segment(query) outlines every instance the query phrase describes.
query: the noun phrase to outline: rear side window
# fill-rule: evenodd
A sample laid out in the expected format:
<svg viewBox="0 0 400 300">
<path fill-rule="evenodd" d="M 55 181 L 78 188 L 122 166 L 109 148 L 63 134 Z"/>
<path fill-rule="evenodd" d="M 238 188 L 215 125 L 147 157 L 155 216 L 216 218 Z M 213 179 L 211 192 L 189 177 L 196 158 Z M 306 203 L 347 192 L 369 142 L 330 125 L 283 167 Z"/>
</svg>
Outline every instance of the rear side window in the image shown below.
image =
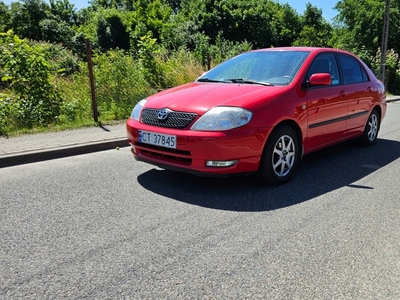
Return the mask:
<svg viewBox="0 0 400 300">
<path fill-rule="evenodd" d="M 344 84 L 358 83 L 363 82 L 369 81 L 369 79 L 366 72 L 360 63 L 354 58 L 350 56 L 341 54 L 339 55 L 338 55 L 343 77 Z"/>
</svg>

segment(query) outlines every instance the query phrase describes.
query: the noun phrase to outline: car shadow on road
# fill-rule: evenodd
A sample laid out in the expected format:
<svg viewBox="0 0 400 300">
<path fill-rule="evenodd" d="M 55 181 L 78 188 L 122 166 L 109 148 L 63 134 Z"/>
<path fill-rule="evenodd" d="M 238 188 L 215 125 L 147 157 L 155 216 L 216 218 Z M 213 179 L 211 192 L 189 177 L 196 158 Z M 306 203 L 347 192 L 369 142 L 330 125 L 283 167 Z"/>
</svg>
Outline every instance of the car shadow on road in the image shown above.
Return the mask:
<svg viewBox="0 0 400 300">
<path fill-rule="evenodd" d="M 237 211 L 265 211 L 279 209 L 306 201 L 345 186 L 363 189 L 374 189 L 370 186 L 361 186 L 356 182 L 392 162 L 400 157 L 400 142 L 391 140 L 379 139 L 376 144 L 371 147 L 361 147 L 354 141 L 346 142 L 305 156 L 289 182 L 280 186 L 268 186 L 260 184 L 254 175 L 225 178 L 204 178 L 182 173 L 165 170 L 153 169 L 138 176 L 138 182 L 146 189 L 163 196 L 191 204 L 214 209 Z"/>
</svg>

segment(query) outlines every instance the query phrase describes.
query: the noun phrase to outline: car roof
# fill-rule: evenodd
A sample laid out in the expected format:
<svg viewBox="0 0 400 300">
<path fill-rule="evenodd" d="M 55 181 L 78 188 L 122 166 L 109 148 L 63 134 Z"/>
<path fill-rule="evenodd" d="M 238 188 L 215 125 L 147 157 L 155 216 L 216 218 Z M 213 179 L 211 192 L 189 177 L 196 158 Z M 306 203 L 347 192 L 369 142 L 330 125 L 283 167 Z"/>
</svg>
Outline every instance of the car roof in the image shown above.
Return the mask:
<svg viewBox="0 0 400 300">
<path fill-rule="evenodd" d="M 301 46 L 297 46 L 295 47 L 278 47 L 266 48 L 254 50 L 255 51 L 302 51 L 318 53 L 325 52 L 335 52 L 342 53 L 351 54 L 350 52 L 339 49 L 334 48 L 318 47 L 309 47 Z"/>
</svg>

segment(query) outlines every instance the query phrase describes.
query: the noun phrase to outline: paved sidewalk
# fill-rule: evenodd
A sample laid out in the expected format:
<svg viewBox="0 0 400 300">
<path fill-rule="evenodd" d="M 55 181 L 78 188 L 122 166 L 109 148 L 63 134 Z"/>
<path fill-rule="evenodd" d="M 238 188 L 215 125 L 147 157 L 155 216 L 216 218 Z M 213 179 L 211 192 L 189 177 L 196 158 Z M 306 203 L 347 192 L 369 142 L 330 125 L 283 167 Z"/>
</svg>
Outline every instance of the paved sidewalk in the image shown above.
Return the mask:
<svg viewBox="0 0 400 300">
<path fill-rule="evenodd" d="M 93 127 L 56 132 L 32 134 L 8 138 L 0 137 L 0 168 L 5 167 L 33 162 L 52 159 L 69 156 L 104 150 L 113 149 L 119 147 L 129 146 L 126 135 L 125 123 L 116 125 L 100 127 Z"/>
<path fill-rule="evenodd" d="M 0 137 L 0 168 L 16 165 L 46 160 L 92 152 L 113 149 L 117 147 L 122 147 L 129 146 L 126 135 L 125 124 L 121 124 L 101 127 L 94 127 L 48 133 L 30 134 L 17 137 L 6 138 Z M 400 101 L 400 96 L 387 96 L 387 102 Z"/>
</svg>

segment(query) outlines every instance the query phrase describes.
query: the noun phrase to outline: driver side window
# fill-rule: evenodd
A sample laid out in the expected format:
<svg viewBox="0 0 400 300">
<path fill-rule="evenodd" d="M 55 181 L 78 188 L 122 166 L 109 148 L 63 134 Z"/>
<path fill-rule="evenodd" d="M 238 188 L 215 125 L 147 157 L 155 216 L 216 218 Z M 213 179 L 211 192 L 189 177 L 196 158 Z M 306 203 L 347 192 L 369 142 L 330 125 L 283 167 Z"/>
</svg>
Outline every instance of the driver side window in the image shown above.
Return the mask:
<svg viewBox="0 0 400 300">
<path fill-rule="evenodd" d="M 308 81 L 309 79 L 313 74 L 318 73 L 329 73 L 331 76 L 331 85 L 336 85 L 340 84 L 338 68 L 335 57 L 333 54 L 327 53 L 326 54 L 322 54 L 317 57 L 312 64 L 307 74 L 308 78 L 307 77 Z"/>
</svg>

